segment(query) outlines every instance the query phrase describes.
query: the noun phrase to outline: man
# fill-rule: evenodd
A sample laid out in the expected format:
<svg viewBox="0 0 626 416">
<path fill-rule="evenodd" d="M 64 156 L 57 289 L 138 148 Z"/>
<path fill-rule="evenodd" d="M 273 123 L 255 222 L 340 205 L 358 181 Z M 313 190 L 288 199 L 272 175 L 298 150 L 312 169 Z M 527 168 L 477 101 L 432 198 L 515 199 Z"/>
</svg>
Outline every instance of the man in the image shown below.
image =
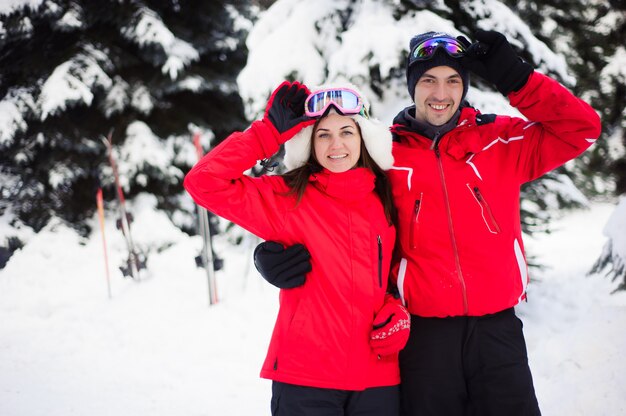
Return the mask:
<svg viewBox="0 0 626 416">
<path fill-rule="evenodd" d="M 485 415 L 539 415 L 521 324 L 512 307 L 525 299 L 528 276 L 521 234 L 519 203 L 521 185 L 534 179 L 576 157 L 591 145 L 600 134 L 600 119 L 593 109 L 554 80 L 533 70 L 532 66 L 519 58 L 503 34 L 491 31 L 477 31 L 475 44 L 443 33 L 427 32 L 411 39 L 406 71 L 408 90 L 415 104 L 398 113 L 391 129 L 394 135 L 394 167 L 388 173 L 398 214 L 398 261 L 391 273 L 411 317 L 410 338 L 400 357 L 404 415 Z M 490 82 L 528 119 L 482 114 L 464 101 L 469 84 L 469 71 Z M 260 246 L 256 254 L 256 264 L 278 264 L 278 253 L 265 253 Z M 270 267 L 259 267 L 263 274 Z"/>
</svg>

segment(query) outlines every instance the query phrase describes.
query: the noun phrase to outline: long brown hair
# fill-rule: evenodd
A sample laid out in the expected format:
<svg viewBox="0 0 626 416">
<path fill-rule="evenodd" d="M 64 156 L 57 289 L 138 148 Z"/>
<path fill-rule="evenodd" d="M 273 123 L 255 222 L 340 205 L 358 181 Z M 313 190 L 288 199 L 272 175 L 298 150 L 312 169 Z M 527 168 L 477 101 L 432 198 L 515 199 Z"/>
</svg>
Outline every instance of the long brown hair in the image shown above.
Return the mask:
<svg viewBox="0 0 626 416">
<path fill-rule="evenodd" d="M 379 197 L 384 209 L 385 215 L 389 225 L 395 224 L 397 213 L 393 200 L 390 183 L 385 173 L 372 158 L 367 149 L 364 142 L 360 126 L 355 119 L 355 123 L 361 140 L 360 145 L 360 156 L 355 166 L 369 169 L 375 174 L 375 191 Z M 302 166 L 285 173 L 281 175 L 290 189 L 289 194 L 297 196 L 296 206 L 300 203 L 302 198 L 309 183 L 309 178 L 311 174 L 320 172 L 323 168 L 314 156 L 314 148 L 313 144 L 314 136 L 320 122 L 325 117 L 320 117 L 313 125 L 310 141 L 311 144 L 309 157 L 306 163 Z"/>
</svg>

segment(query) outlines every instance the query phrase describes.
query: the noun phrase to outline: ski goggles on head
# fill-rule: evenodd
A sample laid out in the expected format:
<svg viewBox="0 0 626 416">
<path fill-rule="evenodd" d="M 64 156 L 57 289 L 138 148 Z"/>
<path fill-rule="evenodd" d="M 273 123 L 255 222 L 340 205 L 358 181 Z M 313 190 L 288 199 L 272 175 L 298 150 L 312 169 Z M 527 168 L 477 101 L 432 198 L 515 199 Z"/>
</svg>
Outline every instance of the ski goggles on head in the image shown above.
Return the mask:
<svg viewBox="0 0 626 416">
<path fill-rule="evenodd" d="M 426 40 L 416 45 L 410 53 L 409 62 L 409 66 L 417 61 L 427 60 L 433 57 L 433 56 L 437 50 L 442 49 L 451 57 L 456 58 L 463 56 L 466 51 L 465 46 L 456 39 L 449 36 L 444 35 L 438 36 Z"/>
<path fill-rule="evenodd" d="M 305 102 L 305 114 L 310 117 L 319 117 L 325 114 L 332 104 L 342 115 L 360 114 L 364 117 L 369 118 L 368 114 L 362 99 L 355 91 L 345 88 L 329 88 L 327 89 L 319 90 L 312 93 L 308 96 Z"/>
</svg>

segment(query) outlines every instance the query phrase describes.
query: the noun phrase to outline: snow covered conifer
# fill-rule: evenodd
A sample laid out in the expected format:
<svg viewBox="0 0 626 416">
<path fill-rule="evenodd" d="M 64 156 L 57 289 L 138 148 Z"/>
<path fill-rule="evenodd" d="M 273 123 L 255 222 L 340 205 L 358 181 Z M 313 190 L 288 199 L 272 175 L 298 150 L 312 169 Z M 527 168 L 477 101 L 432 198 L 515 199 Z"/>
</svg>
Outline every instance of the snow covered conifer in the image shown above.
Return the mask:
<svg viewBox="0 0 626 416">
<path fill-rule="evenodd" d="M 242 105 L 234 78 L 244 64 L 246 50 L 243 44 L 249 25 L 248 1 L 108 1 L 33 0 L 0 6 L 0 167 L 2 201 L 0 214 L 8 209 L 23 222 L 38 231 L 55 215 L 83 232 L 89 232 L 85 221 L 95 211 L 95 191 L 101 180 L 107 200 L 114 198 L 111 176 L 101 139 L 111 128 L 126 192 L 131 196 L 144 192 L 156 194 L 160 207 L 171 213 L 181 209 L 182 181 L 185 171 L 196 161 L 190 134 L 198 130 L 203 131 L 204 145 L 212 138 L 217 142 L 245 123 Z"/>
<path fill-rule="evenodd" d="M 311 85 L 317 85 L 343 78 L 362 88 L 371 101 L 374 116 L 389 124 L 399 110 L 411 102 L 406 90 L 405 63 L 409 39 L 415 34 L 433 30 L 471 37 L 478 28 L 490 28 L 504 33 L 522 57 L 540 71 L 552 76 L 603 112 L 612 111 L 623 95 L 622 75 L 614 77 L 602 94 L 597 94 L 603 81 L 598 74 L 609 69 L 601 53 L 619 53 L 623 46 L 618 35 L 624 23 L 624 15 L 602 3 L 582 4 L 566 2 L 467 1 L 444 1 L 399 2 L 391 0 L 362 0 L 347 2 L 299 2 L 291 0 L 277 0 L 256 23 L 247 41 L 250 51 L 247 64 L 238 79 L 249 119 L 259 114 L 270 91 L 282 78 L 297 79 Z M 560 208 L 588 206 L 588 197 L 607 192 L 610 188 L 606 170 L 598 167 L 599 162 L 611 164 L 612 158 L 606 154 L 606 144 L 601 144 L 599 148 L 523 187 L 522 198 L 525 202 L 522 208 L 524 232 L 545 231 Z M 477 77 L 471 77 L 472 87 L 467 97 L 470 104 L 483 112 L 519 116 L 518 112 L 510 107 L 507 99 Z M 606 19 L 606 31 L 598 33 L 595 18 Z M 616 128 L 619 123 L 614 121 L 607 127 Z M 257 75 L 262 69 L 266 75 L 260 79 Z M 605 135 L 597 143 L 604 143 Z"/>
</svg>

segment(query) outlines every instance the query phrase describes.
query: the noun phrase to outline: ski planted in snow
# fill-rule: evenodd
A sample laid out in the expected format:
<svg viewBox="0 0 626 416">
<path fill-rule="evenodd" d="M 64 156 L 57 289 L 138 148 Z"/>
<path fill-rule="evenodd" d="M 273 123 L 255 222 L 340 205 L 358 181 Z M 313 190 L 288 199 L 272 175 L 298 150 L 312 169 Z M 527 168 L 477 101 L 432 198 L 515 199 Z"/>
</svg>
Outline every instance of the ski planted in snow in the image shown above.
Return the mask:
<svg viewBox="0 0 626 416">
<path fill-rule="evenodd" d="M 209 298 L 209 304 L 212 305 L 218 302 L 216 282 L 215 274 L 216 268 L 212 245 L 209 217 L 208 211 L 199 205 L 197 205 L 198 223 L 198 230 L 203 240 L 203 247 L 200 255 L 196 257 L 196 263 L 198 267 L 204 267 L 207 274 Z M 200 141 L 200 134 L 196 133 L 193 137 L 193 141 L 196 149 L 198 160 L 202 159 L 203 151 Z"/>
<path fill-rule="evenodd" d="M 120 180 L 116 162 L 113 154 L 112 133 L 112 129 L 106 137 L 101 137 L 107 149 L 109 162 L 113 172 L 116 190 L 116 198 L 118 202 L 118 207 L 119 217 L 117 221 L 117 228 L 121 230 L 126 242 L 128 253 L 128 258 L 125 266 L 119 266 L 124 276 L 129 276 L 138 281 L 140 280 L 140 270 L 145 268 L 145 256 L 141 255 L 136 249 L 132 237 L 130 227 L 132 216 L 126 211 L 125 199 Z"/>
</svg>

